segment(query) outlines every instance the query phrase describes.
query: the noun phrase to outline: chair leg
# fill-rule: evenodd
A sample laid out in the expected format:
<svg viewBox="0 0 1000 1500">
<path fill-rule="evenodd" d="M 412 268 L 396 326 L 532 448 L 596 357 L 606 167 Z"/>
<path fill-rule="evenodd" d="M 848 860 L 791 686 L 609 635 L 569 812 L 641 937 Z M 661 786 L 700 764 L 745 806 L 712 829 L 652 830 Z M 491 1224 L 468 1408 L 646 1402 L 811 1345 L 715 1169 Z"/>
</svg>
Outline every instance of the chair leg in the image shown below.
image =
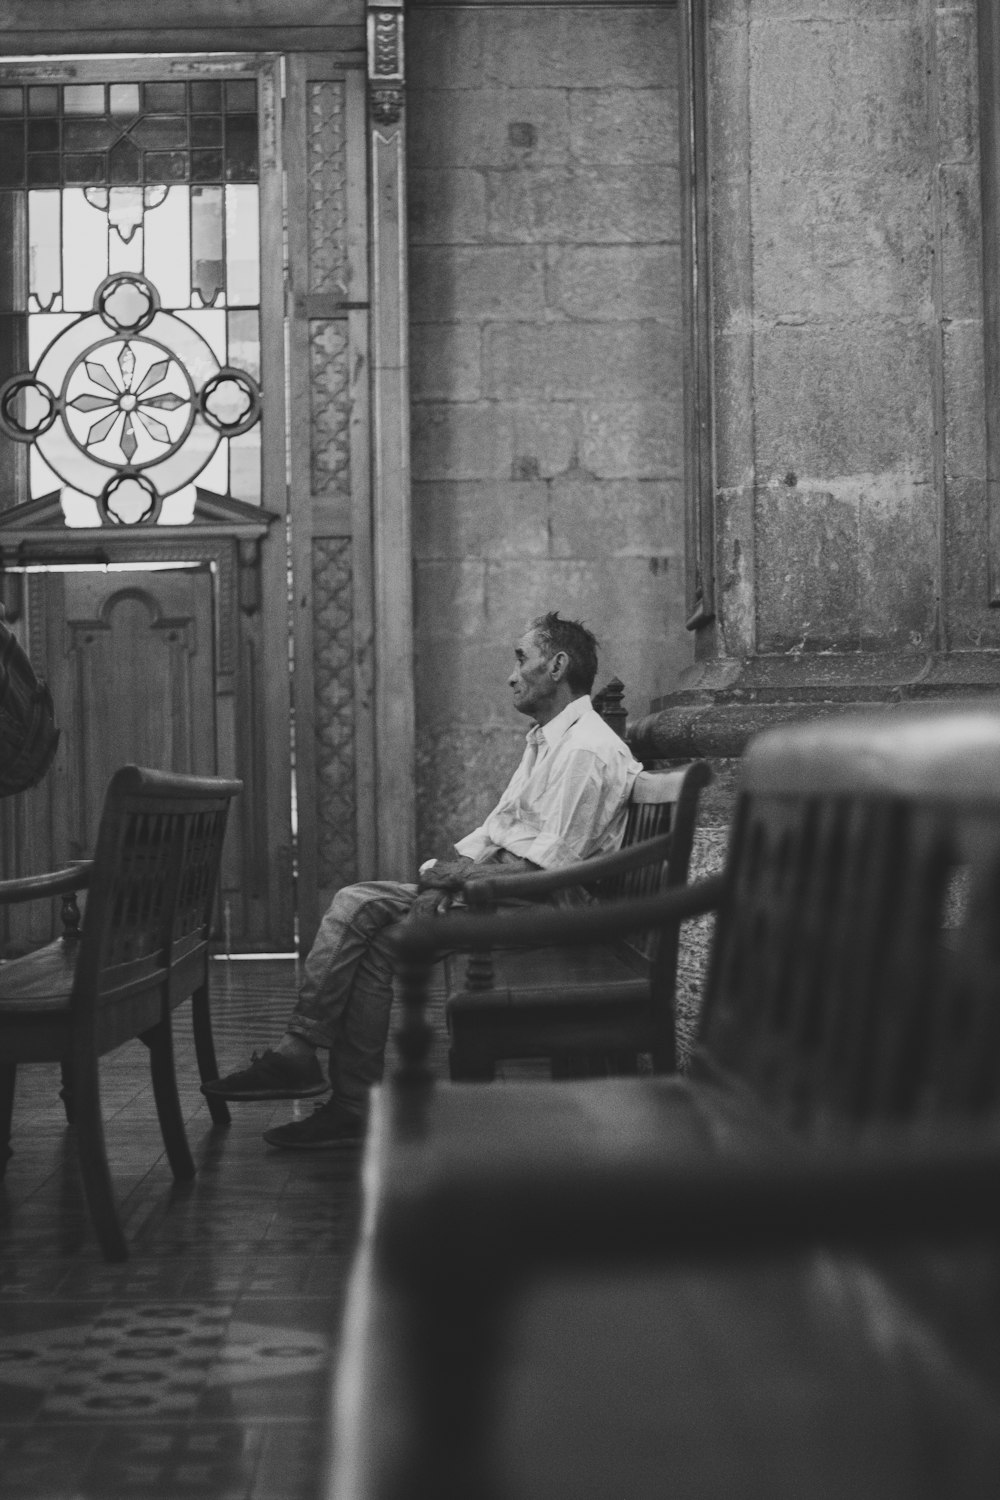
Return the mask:
<svg viewBox="0 0 1000 1500">
<path fill-rule="evenodd" d="M 149 1050 L 152 1084 L 163 1140 L 174 1177 L 178 1180 L 191 1180 L 197 1172 L 189 1148 L 177 1090 L 171 1029 L 169 1014 L 155 1026 L 140 1035 Z"/>
<path fill-rule="evenodd" d="M 75 1058 L 72 1077 L 72 1091 L 74 1099 L 77 1146 L 85 1195 L 98 1240 L 105 1258 L 110 1261 L 122 1261 L 128 1259 L 128 1249 L 120 1221 L 107 1161 L 103 1121 L 100 1101 L 99 1066 L 96 1054 Z"/>
<path fill-rule="evenodd" d="M 195 990 L 192 996 L 192 1020 L 195 1049 L 201 1082 L 214 1081 L 219 1077 L 211 1021 L 208 982 Z M 231 1124 L 231 1115 L 225 1100 L 214 1095 L 206 1095 L 210 1116 L 214 1124 L 225 1125 Z"/>
<path fill-rule="evenodd" d="M 9 1145 L 11 1133 L 14 1096 L 16 1077 L 16 1062 L 0 1063 L 0 1181 L 4 1177 L 7 1163 L 13 1153 Z"/>
<path fill-rule="evenodd" d="M 62 1087 L 60 1088 L 59 1095 L 64 1105 L 67 1123 L 71 1125 L 75 1124 L 75 1105 L 73 1091 L 73 1078 L 72 1067 L 68 1059 L 63 1059 L 61 1066 Z"/>
</svg>

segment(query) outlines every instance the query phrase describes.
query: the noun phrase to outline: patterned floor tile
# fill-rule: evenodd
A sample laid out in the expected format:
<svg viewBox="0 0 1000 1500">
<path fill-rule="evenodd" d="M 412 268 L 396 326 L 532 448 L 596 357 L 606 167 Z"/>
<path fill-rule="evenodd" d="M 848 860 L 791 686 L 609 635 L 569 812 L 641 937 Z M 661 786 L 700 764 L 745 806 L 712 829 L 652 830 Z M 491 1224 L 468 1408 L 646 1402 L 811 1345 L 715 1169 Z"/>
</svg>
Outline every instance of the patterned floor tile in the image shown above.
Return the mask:
<svg viewBox="0 0 1000 1500">
<path fill-rule="evenodd" d="M 262 1453 L 251 1492 L 252 1500 L 314 1500 L 317 1474 L 323 1459 L 324 1446 L 322 1433 L 316 1423 L 299 1421 L 273 1425 L 265 1434 Z"/>
<path fill-rule="evenodd" d="M 29 1497 L 47 1500 L 81 1500 L 87 1493 L 81 1484 L 81 1478 L 99 1444 L 100 1436 L 76 1426 L 66 1428 L 26 1426 L 22 1428 L 0 1427 L 0 1500 L 24 1500 Z"/>
<path fill-rule="evenodd" d="M 154 1429 L 115 1427 L 104 1430 L 81 1475 L 80 1495 L 99 1500 L 124 1500 L 124 1496 L 151 1496 L 161 1500 L 194 1500 L 201 1496 L 215 1500 L 243 1500 L 250 1494 L 263 1443 L 260 1431 L 233 1423 L 219 1423 L 194 1427 L 163 1423 Z"/>
</svg>

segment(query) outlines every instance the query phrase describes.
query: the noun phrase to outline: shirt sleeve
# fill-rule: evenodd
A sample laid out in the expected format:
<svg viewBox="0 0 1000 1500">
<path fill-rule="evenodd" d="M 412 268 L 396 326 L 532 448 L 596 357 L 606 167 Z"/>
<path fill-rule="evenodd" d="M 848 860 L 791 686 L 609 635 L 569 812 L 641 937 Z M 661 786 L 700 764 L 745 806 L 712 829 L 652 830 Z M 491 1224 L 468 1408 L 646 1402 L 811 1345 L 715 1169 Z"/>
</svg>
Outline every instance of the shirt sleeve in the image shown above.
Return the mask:
<svg viewBox="0 0 1000 1500">
<path fill-rule="evenodd" d="M 456 843 L 454 847 L 460 856 L 467 857 L 479 861 L 498 847 L 488 836 L 484 827 L 479 827 Z"/>
</svg>

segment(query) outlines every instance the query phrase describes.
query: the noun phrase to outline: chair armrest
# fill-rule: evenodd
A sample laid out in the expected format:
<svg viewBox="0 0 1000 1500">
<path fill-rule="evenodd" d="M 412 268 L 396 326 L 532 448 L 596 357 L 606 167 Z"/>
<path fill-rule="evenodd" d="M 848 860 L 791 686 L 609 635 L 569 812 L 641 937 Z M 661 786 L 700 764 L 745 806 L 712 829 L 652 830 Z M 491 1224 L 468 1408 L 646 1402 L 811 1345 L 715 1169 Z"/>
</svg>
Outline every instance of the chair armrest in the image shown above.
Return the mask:
<svg viewBox="0 0 1000 1500">
<path fill-rule="evenodd" d="M 673 837 L 670 832 L 611 853 L 590 858 L 560 869 L 512 873 L 469 879 L 463 883 L 463 893 L 470 908 L 478 911 L 510 898 L 542 898 L 556 891 L 594 884 L 664 860 L 669 853 Z"/>
<path fill-rule="evenodd" d="M 413 1191 L 401 1190 L 384 1222 L 390 1243 L 398 1230 L 402 1277 L 451 1280 L 456 1266 L 490 1298 L 542 1267 L 665 1262 L 709 1255 L 736 1260 L 820 1243 L 854 1248 L 915 1239 L 945 1242 L 1000 1232 L 1000 1142 L 995 1124 L 946 1132 L 941 1140 L 871 1139 L 855 1146 L 795 1150 L 748 1159 L 683 1161 L 668 1140 L 634 1146 L 629 1159 L 555 1155 L 510 1151 L 485 1167 L 442 1155 L 449 1165 L 426 1176 L 412 1172 Z"/>
<path fill-rule="evenodd" d="M 567 911 L 548 908 L 484 915 L 448 914 L 438 917 L 411 916 L 392 928 L 387 938 L 403 960 L 429 960 L 439 953 L 500 948 L 527 948 L 577 942 L 588 943 L 683 920 L 717 910 L 725 888 L 725 877 L 721 873 L 686 886 L 674 887 L 655 896 L 596 903 Z"/>
<path fill-rule="evenodd" d="M 14 904 L 56 896 L 83 889 L 89 885 L 94 861 L 81 861 L 72 867 L 37 875 L 0 881 L 0 905 Z"/>
<path fill-rule="evenodd" d="M 503 1110 L 478 1111 L 476 1095 L 495 1091 L 473 1084 L 452 1095 L 435 1123 L 413 1122 L 408 1089 L 395 1087 L 376 1103 L 375 1139 L 386 1142 L 376 1230 L 377 1273 L 392 1312 L 392 1336 L 399 1349 L 400 1385 L 389 1387 L 411 1419 L 404 1463 L 409 1493 L 455 1497 L 491 1494 L 490 1446 L 481 1439 L 495 1413 L 496 1373 L 522 1293 L 546 1276 L 592 1271 L 626 1277 L 638 1269 L 745 1265 L 756 1258 L 819 1246 L 869 1250 L 884 1245 L 957 1241 L 1000 1232 L 1000 1143 L 995 1125 L 985 1133 L 979 1121 L 949 1143 L 892 1142 L 725 1159 L 685 1159 L 650 1108 L 650 1137 L 621 1151 L 553 1152 L 542 1128 L 532 1137 L 529 1103 L 521 1096 L 507 1136 Z M 468 1116 L 481 1125 L 486 1118 L 499 1149 L 470 1149 L 462 1132 Z M 473 1433 L 473 1443 L 457 1445 L 454 1433 Z"/>
</svg>

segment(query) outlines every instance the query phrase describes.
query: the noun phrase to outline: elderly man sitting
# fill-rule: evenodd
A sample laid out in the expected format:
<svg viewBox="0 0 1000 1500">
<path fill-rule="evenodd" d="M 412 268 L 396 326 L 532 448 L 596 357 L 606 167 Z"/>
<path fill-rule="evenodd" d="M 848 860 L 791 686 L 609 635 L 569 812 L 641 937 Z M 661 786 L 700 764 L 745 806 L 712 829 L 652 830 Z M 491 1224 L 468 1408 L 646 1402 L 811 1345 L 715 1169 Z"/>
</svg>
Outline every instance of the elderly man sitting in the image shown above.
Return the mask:
<svg viewBox="0 0 1000 1500">
<path fill-rule="evenodd" d="M 497 804 L 484 823 L 454 846 L 458 859 L 422 863 L 416 884 L 379 881 L 343 887 L 333 899 L 307 958 L 298 1001 L 275 1048 L 253 1056 L 248 1067 L 201 1087 L 232 1102 L 298 1098 L 333 1093 L 307 1117 L 265 1131 L 264 1140 L 276 1147 L 315 1150 L 355 1141 L 363 1134 L 368 1090 L 381 1079 L 392 998 L 392 962 L 385 940 L 385 930 L 414 909 L 445 910 L 468 879 L 506 869 L 554 869 L 618 848 L 624 831 L 628 796 L 641 766 L 593 708 L 589 696 L 597 670 L 597 641 L 588 629 L 553 612 L 536 619 L 515 648 L 515 666 L 508 680 L 516 709 L 533 720 L 523 758 Z M 329 1084 L 325 1081 L 316 1052 L 329 1048 Z"/>
</svg>

